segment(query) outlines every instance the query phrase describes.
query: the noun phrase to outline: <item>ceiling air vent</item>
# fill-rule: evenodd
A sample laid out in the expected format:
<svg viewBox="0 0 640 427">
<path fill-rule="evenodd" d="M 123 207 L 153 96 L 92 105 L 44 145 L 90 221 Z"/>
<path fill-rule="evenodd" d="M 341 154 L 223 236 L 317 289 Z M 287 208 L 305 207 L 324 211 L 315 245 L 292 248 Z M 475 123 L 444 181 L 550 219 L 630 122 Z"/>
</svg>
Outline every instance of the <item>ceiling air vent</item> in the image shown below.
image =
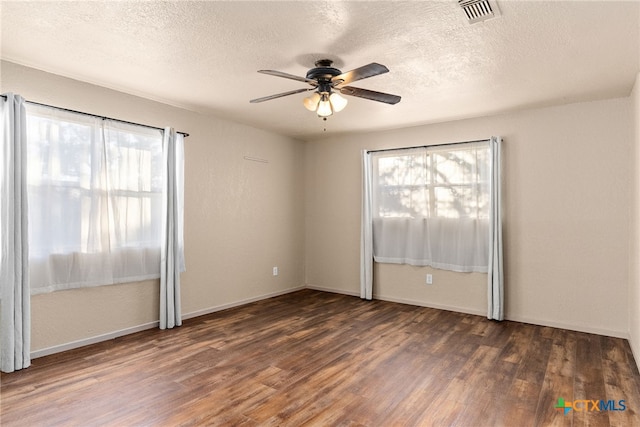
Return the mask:
<svg viewBox="0 0 640 427">
<path fill-rule="evenodd" d="M 459 0 L 458 2 L 464 11 L 469 23 L 472 24 L 494 18 L 500 15 L 500 12 L 495 2 L 487 0 Z"/>
</svg>

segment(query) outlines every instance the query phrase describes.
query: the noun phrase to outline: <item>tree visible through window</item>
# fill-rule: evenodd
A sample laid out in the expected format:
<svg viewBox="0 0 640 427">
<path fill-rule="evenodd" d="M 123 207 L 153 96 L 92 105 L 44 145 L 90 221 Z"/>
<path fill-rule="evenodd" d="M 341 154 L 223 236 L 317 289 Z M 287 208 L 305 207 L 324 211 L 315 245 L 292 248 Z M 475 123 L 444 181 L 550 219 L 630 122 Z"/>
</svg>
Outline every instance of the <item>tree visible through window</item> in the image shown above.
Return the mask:
<svg viewBox="0 0 640 427">
<path fill-rule="evenodd" d="M 466 147 L 455 147 L 449 147 L 385 152 L 376 158 L 374 169 L 378 178 L 374 184 L 377 191 L 375 214 L 379 217 L 425 218 L 430 217 L 455 218 L 489 218 L 489 148 L 484 146 Z"/>
<path fill-rule="evenodd" d="M 488 142 L 450 145 L 372 152 L 372 206 L 374 257 L 377 262 L 405 263 L 416 265 L 426 265 L 458 271 L 487 271 L 490 191 L 490 152 Z"/>
</svg>

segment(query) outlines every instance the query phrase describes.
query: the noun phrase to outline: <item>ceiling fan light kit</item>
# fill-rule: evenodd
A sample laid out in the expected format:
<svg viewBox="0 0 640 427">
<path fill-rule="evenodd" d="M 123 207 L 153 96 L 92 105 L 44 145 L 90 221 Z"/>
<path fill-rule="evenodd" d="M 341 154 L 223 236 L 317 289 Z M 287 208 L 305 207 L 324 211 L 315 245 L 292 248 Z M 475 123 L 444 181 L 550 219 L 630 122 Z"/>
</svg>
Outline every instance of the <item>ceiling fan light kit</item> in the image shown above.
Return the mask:
<svg viewBox="0 0 640 427">
<path fill-rule="evenodd" d="M 333 108 L 334 112 L 339 112 L 343 110 L 346 106 L 348 102 L 348 100 L 337 93 L 335 92 L 329 96 L 329 99 Z"/>
<path fill-rule="evenodd" d="M 324 58 L 315 63 L 316 67 L 309 70 L 304 78 L 275 70 L 258 70 L 259 73 L 282 77 L 307 83 L 313 87 L 300 89 L 251 100 L 250 103 L 257 103 L 286 96 L 313 90 L 311 95 L 303 99 L 303 104 L 306 109 L 316 112 L 318 116 L 325 120 L 334 113 L 342 111 L 349 101 L 340 94 L 391 104 L 395 104 L 402 100 L 400 96 L 349 86 L 343 86 L 352 82 L 388 72 L 388 68 L 378 63 L 372 63 L 344 73 L 338 69 L 331 67 L 333 61 Z"/>
<path fill-rule="evenodd" d="M 318 92 L 314 92 L 312 95 L 303 99 L 303 105 L 310 111 L 316 111 L 321 98 L 320 94 Z"/>
<path fill-rule="evenodd" d="M 326 92 L 321 93 L 315 92 L 311 96 L 304 98 L 303 105 L 310 111 L 315 111 L 319 117 L 323 117 L 325 118 L 331 115 L 335 112 L 341 112 L 346 106 L 349 101 L 336 92 L 331 93 L 331 96 Z"/>
</svg>

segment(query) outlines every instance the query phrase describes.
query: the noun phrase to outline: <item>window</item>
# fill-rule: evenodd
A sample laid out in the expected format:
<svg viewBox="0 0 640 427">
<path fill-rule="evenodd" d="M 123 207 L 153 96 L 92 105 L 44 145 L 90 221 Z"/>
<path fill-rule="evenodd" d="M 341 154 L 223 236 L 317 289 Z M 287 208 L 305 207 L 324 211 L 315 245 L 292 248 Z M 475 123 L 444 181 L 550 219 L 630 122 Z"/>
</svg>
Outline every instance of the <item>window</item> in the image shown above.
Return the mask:
<svg viewBox="0 0 640 427">
<path fill-rule="evenodd" d="M 490 151 L 488 142 L 372 152 L 372 208 L 374 259 L 379 262 L 404 263 L 415 265 L 425 265 L 457 271 L 487 271 L 488 264 Z"/>
<path fill-rule="evenodd" d="M 376 206 L 374 210 L 378 217 L 399 218 L 439 217 L 444 218 L 489 218 L 489 150 L 487 146 L 463 147 L 439 147 L 428 149 L 412 149 L 401 151 L 381 152 L 374 165 L 376 196 Z"/>
<path fill-rule="evenodd" d="M 29 235 L 29 249 L 31 285 L 33 293 L 76 287 L 126 282 L 159 277 L 162 197 L 162 131 L 51 108 L 28 104 L 27 108 Z"/>
</svg>

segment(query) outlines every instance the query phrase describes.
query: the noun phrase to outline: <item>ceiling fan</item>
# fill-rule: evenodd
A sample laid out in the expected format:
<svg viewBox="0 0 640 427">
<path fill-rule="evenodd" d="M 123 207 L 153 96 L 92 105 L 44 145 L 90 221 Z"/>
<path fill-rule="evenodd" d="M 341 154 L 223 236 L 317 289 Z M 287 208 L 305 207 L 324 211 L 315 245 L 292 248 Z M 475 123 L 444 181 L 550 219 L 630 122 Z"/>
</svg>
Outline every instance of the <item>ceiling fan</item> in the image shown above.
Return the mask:
<svg viewBox="0 0 640 427">
<path fill-rule="evenodd" d="M 329 116 L 342 110 L 347 105 L 347 100 L 339 94 L 358 97 L 389 104 L 395 104 L 402 100 L 400 96 L 349 86 L 344 86 L 353 82 L 389 72 L 389 68 L 377 63 L 371 63 L 344 73 L 338 69 L 331 67 L 333 61 L 328 59 L 322 59 L 315 62 L 315 67 L 307 71 L 306 78 L 274 70 L 258 70 L 259 73 L 271 75 L 308 83 L 312 87 L 299 89 L 251 100 L 250 103 L 258 103 L 286 96 L 309 91 L 313 91 L 312 95 L 304 99 L 303 104 L 309 111 L 314 111 L 325 120 Z"/>
</svg>

